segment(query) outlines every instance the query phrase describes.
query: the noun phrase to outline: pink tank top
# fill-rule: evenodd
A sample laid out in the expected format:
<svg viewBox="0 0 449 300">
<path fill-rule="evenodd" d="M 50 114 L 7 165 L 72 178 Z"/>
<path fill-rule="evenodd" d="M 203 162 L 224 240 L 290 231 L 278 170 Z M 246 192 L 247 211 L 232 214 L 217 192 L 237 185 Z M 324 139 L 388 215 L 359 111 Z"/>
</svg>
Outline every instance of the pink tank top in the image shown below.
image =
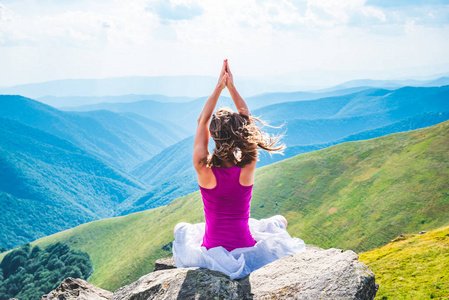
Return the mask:
<svg viewBox="0 0 449 300">
<path fill-rule="evenodd" d="M 226 250 L 231 251 L 237 248 L 252 247 L 256 243 L 251 234 L 249 228 L 248 221 L 250 214 L 250 203 L 252 192 L 252 186 L 242 186 L 239 181 L 241 168 L 234 166 L 230 168 L 212 168 L 218 185 L 211 189 L 204 188 L 200 186 L 204 207 L 206 223 L 205 232 L 202 245 L 208 249 L 220 246 L 224 247 Z"/>
</svg>

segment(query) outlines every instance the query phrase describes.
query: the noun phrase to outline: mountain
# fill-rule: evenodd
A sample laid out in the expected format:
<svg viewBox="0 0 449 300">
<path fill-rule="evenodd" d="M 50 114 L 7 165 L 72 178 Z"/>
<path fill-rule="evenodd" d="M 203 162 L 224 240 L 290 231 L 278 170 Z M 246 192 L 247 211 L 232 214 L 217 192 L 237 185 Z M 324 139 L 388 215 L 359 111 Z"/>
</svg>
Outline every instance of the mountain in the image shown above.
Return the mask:
<svg viewBox="0 0 449 300">
<path fill-rule="evenodd" d="M 67 79 L 19 85 L 0 89 L 0 94 L 17 95 L 17 94 L 32 98 L 36 98 L 48 96 L 67 97 L 79 96 L 85 97 L 117 96 L 131 94 L 160 94 L 168 96 L 176 96 L 197 97 L 204 96 L 212 90 L 216 83 L 216 78 L 205 76 L 165 76 L 159 77 L 131 76 L 129 77 L 119 77 L 99 79 Z"/>
<path fill-rule="evenodd" d="M 428 81 L 423 85 L 427 86 L 440 86 L 449 85 L 449 77 L 441 77 L 436 79 Z"/>
<path fill-rule="evenodd" d="M 392 91 L 380 89 L 368 90 L 344 96 L 308 101 L 295 102 L 276 104 L 262 108 L 253 112 L 254 115 L 259 115 L 274 125 L 282 125 L 286 133 L 284 140 L 287 145 L 309 145 L 329 142 L 359 132 L 373 129 L 387 125 L 408 117 L 427 112 L 444 112 L 449 111 L 449 86 L 426 88 L 405 87 Z M 269 132 L 274 130 L 267 128 Z"/>
<path fill-rule="evenodd" d="M 183 103 L 161 102 L 150 100 L 145 100 L 128 103 L 102 103 L 84 106 L 69 108 L 65 108 L 79 112 L 84 111 L 84 112 L 96 110 L 106 110 L 117 113 L 131 113 L 139 115 L 149 119 L 157 121 L 161 123 L 169 122 L 181 127 L 188 131 L 190 135 L 194 133 L 196 126 L 196 121 L 202 109 L 207 98 L 200 98 L 189 102 Z M 220 102 L 230 103 L 228 99 L 221 97 Z"/>
<path fill-rule="evenodd" d="M 193 100 L 193 98 L 187 97 L 170 97 L 156 94 L 150 95 L 128 94 L 130 95 L 108 96 L 100 96 L 102 97 L 94 96 L 69 96 L 63 97 L 51 96 L 47 96 L 36 98 L 37 101 L 44 103 L 51 106 L 59 108 L 68 107 L 87 105 L 99 103 L 118 103 L 116 102 L 124 103 L 140 101 L 145 100 L 151 100 L 161 102 L 187 102 Z"/>
<path fill-rule="evenodd" d="M 331 92 L 337 90 L 358 87 L 363 87 L 367 88 L 369 87 L 373 88 L 394 89 L 407 86 L 420 87 L 438 87 L 446 85 L 449 85 L 449 78 L 446 76 L 442 76 L 442 77 L 423 80 L 406 79 L 398 80 L 383 80 L 363 79 L 359 79 L 347 81 L 338 85 L 325 89 L 317 90 L 317 92 Z M 443 74 L 441 75 L 447 75 Z"/>
<path fill-rule="evenodd" d="M 209 76 L 129 76 L 127 77 L 117 77 L 98 79 L 66 79 L 19 85 L 4 88 L 0 88 L 0 94 L 13 95 L 21 95 L 32 98 L 37 98 L 49 96 L 64 97 L 92 97 L 115 96 L 134 94 L 139 94 L 148 95 L 159 94 L 174 97 L 202 97 L 208 95 L 212 92 L 216 85 L 218 78 Z M 256 78 L 244 78 L 239 81 L 239 91 L 245 95 L 254 95 L 262 93 L 284 91 L 292 91 L 298 89 L 293 86 L 287 85 L 280 83 L 271 83 L 261 82 Z"/>
<path fill-rule="evenodd" d="M 361 116 L 369 116 L 375 114 L 383 114 L 392 119 L 397 119 L 423 112 L 438 112 L 448 109 L 449 85 L 441 87 L 406 87 L 398 89 L 392 91 L 384 89 L 369 89 L 347 95 L 326 98 L 310 101 L 301 101 L 275 104 L 252 111 L 252 114 L 258 116 L 269 121 L 278 123 L 291 120 L 340 119 Z"/>
<path fill-rule="evenodd" d="M 0 235 L 0 245 L 8 248 L 63 230 L 91 221 L 112 216 L 114 212 L 115 207 L 130 196 L 143 189 L 143 185 L 130 177 L 69 142 L 38 129 L 27 126 L 17 121 L 0 118 L 0 186 L 0 223 L 2 227 Z"/>
<path fill-rule="evenodd" d="M 401 234 L 386 245 L 378 249 L 366 252 L 359 255 L 360 260 L 370 267 L 376 275 L 376 283 L 379 283 L 379 289 L 376 296 L 380 299 L 445 299 L 449 293 L 449 257 L 448 253 L 449 237 L 449 226 L 445 226 L 431 231 L 418 234 Z"/>
<path fill-rule="evenodd" d="M 194 134 L 196 127 L 196 120 L 202 109 L 207 99 L 205 96 L 188 102 L 179 103 L 169 102 L 162 102 L 154 100 L 143 100 L 129 103 L 125 102 L 121 103 L 100 103 L 62 108 L 67 111 L 80 111 L 107 110 L 118 113 L 132 113 L 140 115 L 150 119 L 162 122 L 171 122 L 188 130 L 190 134 Z M 347 95 L 361 90 L 357 88 L 325 93 L 291 92 L 293 93 L 269 93 L 246 98 L 246 102 L 252 110 L 277 103 L 289 102 L 296 101 L 304 101 L 306 106 L 313 105 L 313 109 L 317 110 L 318 105 L 310 104 L 314 101 L 306 101 L 332 96 L 342 96 L 342 99 L 330 98 L 322 104 L 327 105 L 331 102 L 342 102 L 346 98 L 341 95 Z M 235 111 L 235 107 L 230 97 L 221 96 L 216 107 L 232 107 Z M 288 112 L 284 109 L 280 114 Z M 257 116 L 259 111 L 255 111 Z M 332 104 L 334 107 L 338 104 Z M 311 115 L 307 117 L 313 118 Z"/>
<path fill-rule="evenodd" d="M 314 244 L 323 248 L 333 247 L 353 250 L 357 252 L 371 250 L 386 244 L 400 233 L 426 231 L 447 225 L 449 218 L 449 198 L 447 193 L 449 173 L 449 121 L 428 128 L 394 134 L 365 141 L 349 142 L 318 151 L 299 155 L 271 165 L 257 169 L 250 215 L 255 218 L 262 218 L 278 214 L 285 215 L 289 223 L 288 230 L 291 235 L 302 238 L 307 244 Z M 154 261 L 158 258 L 171 255 L 170 244 L 173 238 L 173 228 L 180 221 L 194 223 L 204 221 L 202 202 L 199 192 L 195 192 L 172 202 L 166 206 L 120 217 L 93 222 L 37 240 L 31 244 L 42 246 L 59 241 L 67 243 L 72 247 L 86 251 L 92 259 L 95 271 L 90 282 L 109 291 L 134 281 L 153 268 Z"/>
<path fill-rule="evenodd" d="M 266 106 L 279 103 L 297 101 L 314 100 L 322 98 L 333 97 L 347 95 L 351 94 L 371 88 L 369 87 L 355 87 L 353 88 L 341 89 L 333 91 L 327 92 L 305 92 L 301 91 L 295 92 L 269 93 L 262 94 L 246 98 L 246 102 L 251 109 L 257 109 Z"/>
<path fill-rule="evenodd" d="M 280 125 L 287 121 L 284 128 L 288 131 L 286 142 L 290 145 L 301 145 L 321 143 L 340 138 L 350 134 L 383 126 L 421 112 L 437 112 L 449 110 L 449 105 L 446 100 L 449 96 L 449 86 L 425 88 L 406 87 L 391 91 L 384 89 L 367 89 L 353 93 L 311 100 L 293 101 L 298 98 L 298 93 L 271 94 L 263 95 L 247 99 L 248 104 L 254 116 L 258 116 L 274 125 Z M 131 103 L 104 103 L 73 108 L 80 111 L 104 109 L 119 113 L 130 112 L 161 122 L 171 122 L 186 129 L 190 134 L 194 134 L 196 126 L 196 120 L 204 105 L 206 98 L 201 98 L 185 103 L 161 103 L 154 101 L 142 101 Z M 217 106 L 233 106 L 232 101 L 227 97 L 221 97 Z M 284 100 L 289 101 L 256 108 L 265 103 L 271 103 Z M 320 139 L 321 134 L 328 134 Z M 338 132 L 338 136 L 332 135 Z"/>
<path fill-rule="evenodd" d="M 126 111 L 129 109 L 126 105 L 111 106 L 110 103 L 125 103 L 138 102 L 146 100 L 165 103 L 169 102 L 174 103 L 183 103 L 196 100 L 188 97 L 169 97 L 161 95 L 124 95 L 120 96 L 88 97 L 62 97 L 48 96 L 36 99 L 42 102 L 69 111 L 81 111 L 102 109 L 113 110 L 117 112 Z M 293 101 L 314 100 L 320 98 L 345 95 L 361 91 L 371 87 L 356 87 L 354 88 L 344 89 L 328 92 L 281 92 L 260 94 L 255 96 L 247 97 L 246 100 L 249 106 L 254 109 L 273 104 Z M 229 100 L 228 103 L 223 103 L 227 105 L 234 105 Z M 202 101 L 207 100 L 203 96 Z M 222 98 L 230 98 L 225 96 Z"/>
<path fill-rule="evenodd" d="M 106 111 L 76 112 L 64 112 L 34 100 L 18 96 L 0 96 L 0 117 L 11 119 L 42 130 L 67 140 L 81 148 L 94 154 L 115 166 L 125 169 L 135 166 L 142 161 L 151 157 L 166 147 L 186 137 L 178 129 L 175 133 L 168 127 L 155 121 L 147 120 L 136 121 L 134 117 L 125 116 Z"/>
</svg>

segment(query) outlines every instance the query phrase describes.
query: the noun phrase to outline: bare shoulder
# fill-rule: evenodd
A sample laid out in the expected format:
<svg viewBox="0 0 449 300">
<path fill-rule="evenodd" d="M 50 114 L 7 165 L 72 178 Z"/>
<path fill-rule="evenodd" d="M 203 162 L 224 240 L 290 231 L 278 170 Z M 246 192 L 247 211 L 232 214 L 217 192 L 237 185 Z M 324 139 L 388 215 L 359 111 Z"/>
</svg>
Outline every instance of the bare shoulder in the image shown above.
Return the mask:
<svg viewBox="0 0 449 300">
<path fill-rule="evenodd" d="M 241 168 L 240 181 L 239 179 L 240 183 L 241 184 L 245 186 L 249 186 L 253 184 L 254 182 L 254 175 L 257 162 L 255 159 L 254 161 L 249 164 L 246 165 Z"/>
<path fill-rule="evenodd" d="M 205 165 L 202 165 L 195 168 L 197 173 L 197 175 L 198 183 L 201 187 L 211 189 L 209 188 L 214 188 L 216 185 L 216 179 L 211 168 L 210 168 Z"/>
</svg>

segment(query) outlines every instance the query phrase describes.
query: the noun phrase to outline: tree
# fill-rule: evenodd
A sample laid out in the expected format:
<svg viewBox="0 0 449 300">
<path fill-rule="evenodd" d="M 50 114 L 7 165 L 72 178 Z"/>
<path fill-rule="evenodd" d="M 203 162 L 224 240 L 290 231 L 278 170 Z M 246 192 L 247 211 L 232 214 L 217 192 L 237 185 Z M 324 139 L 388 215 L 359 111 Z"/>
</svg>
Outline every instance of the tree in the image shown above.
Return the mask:
<svg viewBox="0 0 449 300">
<path fill-rule="evenodd" d="M 37 246 L 33 247 L 28 243 L 15 250 L 8 253 L 0 263 L 0 300 L 16 297 L 23 300 L 39 299 L 40 296 L 49 292 L 60 284 L 62 280 L 68 277 L 74 277 L 86 279 L 93 273 L 93 267 L 92 262 L 88 254 L 81 250 L 72 249 L 65 243 L 58 242 L 50 245 L 43 249 Z"/>
</svg>

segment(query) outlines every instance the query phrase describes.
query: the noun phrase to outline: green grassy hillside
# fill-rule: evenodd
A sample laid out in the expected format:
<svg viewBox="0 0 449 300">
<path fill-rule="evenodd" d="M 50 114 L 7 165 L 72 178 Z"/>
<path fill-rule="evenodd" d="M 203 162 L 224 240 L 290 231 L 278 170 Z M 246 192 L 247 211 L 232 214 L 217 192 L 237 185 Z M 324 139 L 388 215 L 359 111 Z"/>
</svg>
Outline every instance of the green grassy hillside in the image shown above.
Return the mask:
<svg viewBox="0 0 449 300">
<path fill-rule="evenodd" d="M 257 170 L 252 206 L 252 217 L 261 218 L 276 214 L 284 214 L 289 222 L 288 230 L 292 236 L 302 237 L 307 244 L 314 244 L 325 248 L 334 247 L 364 251 L 383 246 L 400 233 L 434 229 L 446 225 L 449 219 L 449 121 L 434 126 L 405 133 L 399 133 L 366 141 L 345 143 L 322 150 L 297 156 Z M 196 192 L 171 202 L 166 206 L 121 217 L 93 222 L 38 240 L 33 243 L 43 246 L 58 241 L 62 241 L 88 252 L 94 264 L 94 274 L 90 282 L 107 289 L 112 290 L 136 280 L 140 276 L 151 271 L 156 258 L 172 255 L 165 245 L 173 239 L 172 229 L 179 221 L 198 222 L 204 220 L 200 195 Z"/>
<path fill-rule="evenodd" d="M 376 281 L 380 286 L 376 299 L 449 299 L 449 225 L 423 234 L 404 235 L 395 239 L 386 246 L 359 255 L 360 260 L 369 266 L 376 276 Z"/>
</svg>

